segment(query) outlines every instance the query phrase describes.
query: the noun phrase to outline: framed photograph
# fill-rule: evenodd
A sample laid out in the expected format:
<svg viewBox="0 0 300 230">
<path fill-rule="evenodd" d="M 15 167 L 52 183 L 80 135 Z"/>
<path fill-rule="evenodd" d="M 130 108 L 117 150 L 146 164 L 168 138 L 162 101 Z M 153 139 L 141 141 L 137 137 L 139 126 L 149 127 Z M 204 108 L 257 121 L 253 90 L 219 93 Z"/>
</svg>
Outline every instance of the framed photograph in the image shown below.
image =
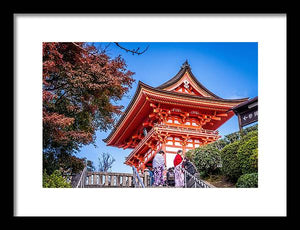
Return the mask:
<svg viewBox="0 0 300 230">
<path fill-rule="evenodd" d="M 80 14 L 15 14 L 14 16 L 14 68 L 16 112 L 16 127 L 14 164 L 15 180 L 14 184 L 15 216 L 210 216 L 287 216 L 287 150 L 286 146 L 287 14 L 282 14 Z M 280 105 L 281 109 L 274 112 L 275 105 Z"/>
</svg>

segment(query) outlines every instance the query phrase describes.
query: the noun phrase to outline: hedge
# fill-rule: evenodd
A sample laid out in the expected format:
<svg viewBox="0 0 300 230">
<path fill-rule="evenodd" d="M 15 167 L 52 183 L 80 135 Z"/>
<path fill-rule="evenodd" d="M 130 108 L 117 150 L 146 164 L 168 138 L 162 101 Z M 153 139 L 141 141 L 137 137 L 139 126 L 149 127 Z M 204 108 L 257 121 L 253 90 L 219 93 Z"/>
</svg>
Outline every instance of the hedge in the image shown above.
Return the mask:
<svg viewBox="0 0 300 230">
<path fill-rule="evenodd" d="M 250 174 L 245 174 L 240 177 L 237 182 L 236 185 L 237 188 L 257 188 L 258 186 L 258 173 L 252 173 Z"/>
<path fill-rule="evenodd" d="M 242 136 L 237 132 L 227 135 L 222 139 L 208 145 L 204 146 L 191 150 L 186 153 L 190 158 L 196 166 L 201 175 L 205 176 L 209 174 L 213 174 L 221 172 L 225 176 L 231 181 L 236 182 L 243 174 L 258 173 L 258 127 L 256 124 L 255 126 L 245 129 Z"/>
<path fill-rule="evenodd" d="M 240 141 L 235 141 L 237 142 L 234 142 L 225 146 L 221 151 L 222 165 L 221 171 L 223 175 L 227 176 L 230 180 L 236 182 L 237 180 L 242 174 L 240 167 L 240 165 L 237 157 L 237 153 L 240 146 Z"/>
<path fill-rule="evenodd" d="M 251 164 L 253 168 L 255 168 L 257 171 L 258 167 L 258 148 L 255 149 L 251 152 L 253 152 L 251 156 L 250 157 Z"/>
<path fill-rule="evenodd" d="M 242 144 L 239 148 L 237 154 L 237 158 L 239 162 L 241 171 L 242 171 L 242 174 L 254 173 L 257 172 L 257 161 L 255 159 L 255 153 L 253 153 L 254 150 L 258 148 L 258 137 L 256 136 L 252 136 L 248 141 L 244 142 L 242 142 Z"/>
<path fill-rule="evenodd" d="M 215 172 L 221 165 L 221 157 L 220 152 L 214 145 L 210 144 L 203 146 L 197 148 L 192 151 L 193 159 L 194 163 L 197 168 L 198 171 L 204 174 L 211 174 Z"/>
<path fill-rule="evenodd" d="M 241 143 L 242 144 L 248 141 L 252 138 L 254 137 L 258 138 L 258 131 L 256 130 L 249 132 L 245 135 L 241 137 L 243 138 L 240 139 Z"/>
</svg>

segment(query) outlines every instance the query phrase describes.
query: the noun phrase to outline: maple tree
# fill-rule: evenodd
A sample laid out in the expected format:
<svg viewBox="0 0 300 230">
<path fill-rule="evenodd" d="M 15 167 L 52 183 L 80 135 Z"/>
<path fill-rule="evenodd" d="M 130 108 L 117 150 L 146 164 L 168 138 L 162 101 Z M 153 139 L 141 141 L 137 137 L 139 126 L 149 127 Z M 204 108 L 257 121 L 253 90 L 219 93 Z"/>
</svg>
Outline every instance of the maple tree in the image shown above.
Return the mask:
<svg viewBox="0 0 300 230">
<path fill-rule="evenodd" d="M 121 114 L 122 107 L 112 104 L 121 99 L 124 95 L 131 87 L 134 80 L 132 76 L 134 73 L 128 70 L 124 59 L 120 55 L 115 58 L 111 58 L 106 54 L 105 50 L 100 50 L 91 44 L 79 42 L 43 42 L 43 143 L 44 167 L 50 168 L 48 164 L 58 164 L 58 158 L 63 158 L 60 156 L 71 155 L 83 145 L 89 144 L 95 142 L 95 131 L 100 130 L 105 131 L 113 126 L 117 117 Z"/>
</svg>

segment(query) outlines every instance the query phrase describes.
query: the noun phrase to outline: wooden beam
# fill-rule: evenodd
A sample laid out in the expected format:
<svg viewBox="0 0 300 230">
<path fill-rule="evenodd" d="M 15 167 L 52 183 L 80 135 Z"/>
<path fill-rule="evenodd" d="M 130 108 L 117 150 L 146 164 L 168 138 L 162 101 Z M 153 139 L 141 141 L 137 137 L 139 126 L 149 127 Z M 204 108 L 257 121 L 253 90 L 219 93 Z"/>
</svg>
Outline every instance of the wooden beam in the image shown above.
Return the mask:
<svg viewBox="0 0 300 230">
<path fill-rule="evenodd" d="M 219 113 L 221 114 L 216 114 L 216 116 L 225 117 L 229 116 L 228 115 L 227 113 Z"/>
<path fill-rule="evenodd" d="M 221 120 L 221 117 L 218 117 L 212 116 L 211 119 L 216 120 Z"/>
</svg>

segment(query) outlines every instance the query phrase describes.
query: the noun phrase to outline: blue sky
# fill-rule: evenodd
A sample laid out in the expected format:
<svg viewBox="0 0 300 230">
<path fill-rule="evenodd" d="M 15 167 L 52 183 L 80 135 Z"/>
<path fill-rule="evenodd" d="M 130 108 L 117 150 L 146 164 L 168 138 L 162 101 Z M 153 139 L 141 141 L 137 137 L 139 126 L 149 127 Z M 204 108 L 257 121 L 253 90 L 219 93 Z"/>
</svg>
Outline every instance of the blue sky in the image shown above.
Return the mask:
<svg viewBox="0 0 300 230">
<path fill-rule="evenodd" d="M 242 98 L 247 97 L 252 98 L 258 95 L 258 44 L 254 42 L 246 43 L 242 42 L 236 43 L 213 43 L 175 42 L 135 43 L 131 42 L 129 43 L 119 43 L 123 46 L 129 49 L 135 49 L 139 47 L 141 51 L 149 45 L 148 50 L 141 55 L 133 55 L 119 48 L 113 43 L 94 43 L 96 47 L 103 48 L 108 45 L 107 52 L 112 58 L 120 54 L 125 60 L 130 71 L 135 72 L 134 79 L 136 80 L 131 90 L 117 104 L 122 105 L 126 108 L 135 92 L 139 80 L 151 86 L 155 87 L 165 82 L 171 78 L 179 71 L 182 64 L 187 60 L 195 77 L 207 88 L 215 94 L 223 98 L 228 99 Z M 86 158 L 94 162 L 97 171 L 98 169 L 98 157 L 101 152 L 109 152 L 116 160 L 114 163 L 111 171 L 116 172 L 126 172 L 131 173 L 132 169 L 124 164 L 125 158 L 132 150 L 130 149 L 125 150 L 114 147 L 109 147 L 101 140 L 107 137 L 110 132 L 98 132 L 96 134 L 96 148 L 93 144 L 82 147 L 77 156 Z M 235 116 L 218 129 L 221 136 L 238 131 L 238 121 L 236 116 Z"/>
</svg>

